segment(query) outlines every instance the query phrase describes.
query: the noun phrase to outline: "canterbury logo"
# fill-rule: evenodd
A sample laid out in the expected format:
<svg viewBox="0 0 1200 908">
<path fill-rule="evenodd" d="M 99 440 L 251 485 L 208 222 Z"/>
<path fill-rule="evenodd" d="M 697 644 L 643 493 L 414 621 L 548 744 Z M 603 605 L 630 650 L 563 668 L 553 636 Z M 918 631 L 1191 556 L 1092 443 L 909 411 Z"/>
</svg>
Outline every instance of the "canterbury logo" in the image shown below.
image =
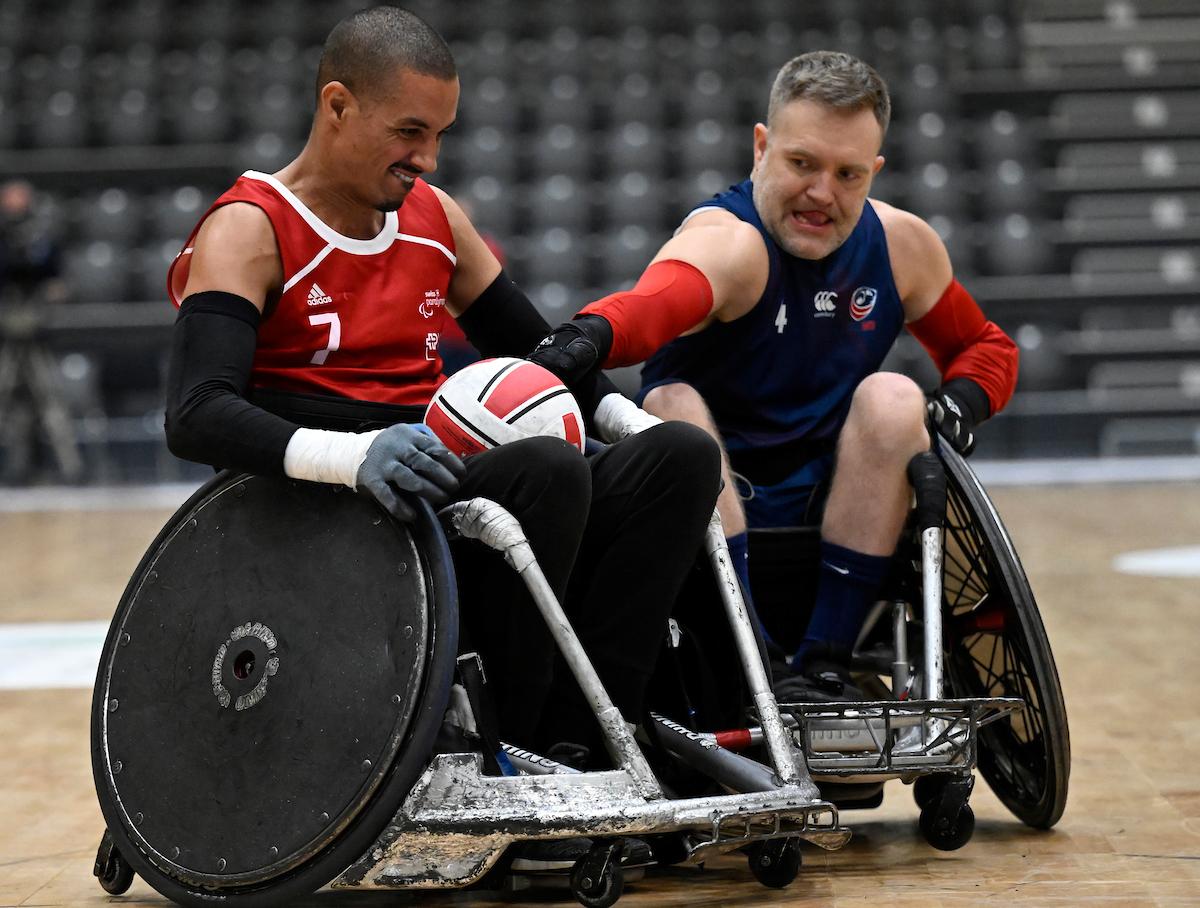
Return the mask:
<svg viewBox="0 0 1200 908">
<path fill-rule="evenodd" d="M 835 310 L 835 305 L 837 298 L 837 291 L 826 290 L 817 292 L 814 297 L 815 315 L 819 316 L 824 315 L 832 315 Z"/>
<path fill-rule="evenodd" d="M 307 302 L 309 306 L 318 306 L 333 303 L 332 297 L 326 294 L 315 282 L 308 293 Z"/>
</svg>

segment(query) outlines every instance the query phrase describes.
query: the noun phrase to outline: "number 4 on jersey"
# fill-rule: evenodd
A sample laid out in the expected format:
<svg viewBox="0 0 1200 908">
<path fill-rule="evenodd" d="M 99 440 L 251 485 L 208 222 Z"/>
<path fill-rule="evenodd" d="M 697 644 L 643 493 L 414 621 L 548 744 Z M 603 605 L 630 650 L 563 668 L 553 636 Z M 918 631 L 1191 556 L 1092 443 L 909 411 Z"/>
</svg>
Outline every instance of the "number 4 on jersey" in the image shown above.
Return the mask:
<svg viewBox="0 0 1200 908">
<path fill-rule="evenodd" d="M 777 328 L 777 333 L 782 334 L 786 325 L 788 322 L 786 314 L 786 302 L 780 305 L 774 324 Z"/>
</svg>

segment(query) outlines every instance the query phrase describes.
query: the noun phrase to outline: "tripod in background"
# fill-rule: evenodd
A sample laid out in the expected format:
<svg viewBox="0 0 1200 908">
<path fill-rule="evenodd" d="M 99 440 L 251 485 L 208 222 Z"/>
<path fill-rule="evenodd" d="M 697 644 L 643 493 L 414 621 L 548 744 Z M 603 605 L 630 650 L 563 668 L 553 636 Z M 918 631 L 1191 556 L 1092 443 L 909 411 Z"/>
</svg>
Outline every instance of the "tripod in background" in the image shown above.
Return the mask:
<svg viewBox="0 0 1200 908">
<path fill-rule="evenodd" d="M 10 472 L 29 474 L 37 447 L 36 428 L 41 427 L 63 477 L 70 482 L 82 478 L 84 465 L 55 358 L 44 343 L 45 331 L 44 319 L 35 303 L 19 302 L 0 305 L 0 443 L 9 450 L 10 463 L 17 458 L 18 467 Z M 27 401 L 29 405 L 26 411 L 21 404 Z"/>
</svg>

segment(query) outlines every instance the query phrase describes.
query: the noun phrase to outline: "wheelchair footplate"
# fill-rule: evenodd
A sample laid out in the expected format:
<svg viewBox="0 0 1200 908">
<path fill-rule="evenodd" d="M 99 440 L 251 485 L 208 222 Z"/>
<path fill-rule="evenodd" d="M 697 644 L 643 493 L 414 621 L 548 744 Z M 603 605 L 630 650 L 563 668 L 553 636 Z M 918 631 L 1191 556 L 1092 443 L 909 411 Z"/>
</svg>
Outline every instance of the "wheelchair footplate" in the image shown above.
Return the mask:
<svg viewBox="0 0 1200 908">
<path fill-rule="evenodd" d="M 513 776 L 485 776 L 479 754 L 442 754 L 435 757 L 377 842 L 333 882 L 333 888 L 391 889 L 398 888 L 460 888 L 480 880 L 513 842 L 585 836 L 599 838 L 689 831 L 689 862 L 700 862 L 711 852 L 725 851 L 772 839 L 799 838 L 833 851 L 849 840 L 851 832 L 839 825 L 837 808 L 821 799 L 811 783 L 786 786 L 770 791 L 675 800 L 646 797 L 626 770 L 590 772 L 562 771 Z"/>
<path fill-rule="evenodd" d="M 780 703 L 780 711 L 795 718 L 790 731 L 813 775 L 861 776 L 868 775 L 893 776 L 971 770 L 977 763 L 979 729 L 1025 708 L 1020 698 L 965 698 L 959 699 L 809 703 Z"/>
</svg>

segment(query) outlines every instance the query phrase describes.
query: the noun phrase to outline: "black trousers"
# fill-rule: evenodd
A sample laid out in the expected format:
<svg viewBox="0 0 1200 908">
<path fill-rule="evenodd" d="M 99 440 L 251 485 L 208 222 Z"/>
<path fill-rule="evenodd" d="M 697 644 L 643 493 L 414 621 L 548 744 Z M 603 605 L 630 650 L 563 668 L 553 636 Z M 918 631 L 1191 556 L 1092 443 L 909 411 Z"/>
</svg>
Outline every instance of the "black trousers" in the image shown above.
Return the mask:
<svg viewBox="0 0 1200 908">
<path fill-rule="evenodd" d="M 609 694 L 627 720 L 637 721 L 679 589 L 698 554 L 720 488 L 719 455 L 716 445 L 702 430 L 679 421 L 656 426 L 586 458 L 562 440 L 540 437 L 514 442 L 469 458 L 459 498 L 483 496 L 503 504 L 519 519 L 548 581 L 559 598 Z M 481 652 L 502 738 L 526 747 L 543 748 L 559 740 L 585 744 L 604 757 L 599 729 L 520 578 L 495 553 L 473 541 L 454 543 L 464 646 Z"/>
</svg>

